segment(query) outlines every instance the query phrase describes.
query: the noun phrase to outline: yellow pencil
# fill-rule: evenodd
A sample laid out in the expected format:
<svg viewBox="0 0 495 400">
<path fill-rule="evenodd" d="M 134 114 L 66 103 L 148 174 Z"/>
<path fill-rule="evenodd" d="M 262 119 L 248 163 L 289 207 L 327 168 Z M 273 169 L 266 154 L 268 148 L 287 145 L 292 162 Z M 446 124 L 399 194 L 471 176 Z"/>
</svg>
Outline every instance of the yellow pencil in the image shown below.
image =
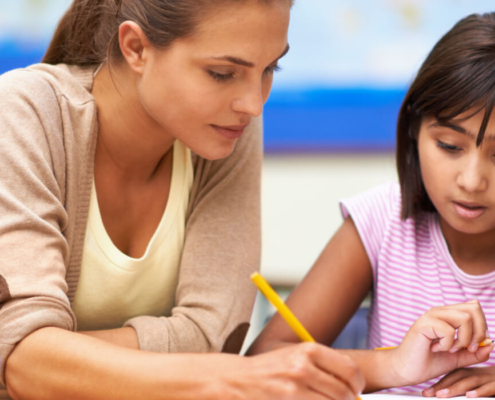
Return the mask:
<svg viewBox="0 0 495 400">
<path fill-rule="evenodd" d="M 265 279 L 257 272 L 252 274 L 250 278 L 253 282 L 268 300 L 272 304 L 294 332 L 304 342 L 315 342 L 314 338 L 309 333 L 299 321 L 276 292 L 271 287 Z"/>
<path fill-rule="evenodd" d="M 489 345 L 493 343 L 495 341 L 491 339 L 484 339 L 479 345 L 479 347 L 484 347 Z M 388 350 L 397 348 L 397 346 L 392 346 L 390 347 L 378 347 L 373 350 Z M 464 348 L 466 348 L 465 346 Z"/>
<path fill-rule="evenodd" d="M 259 273 L 255 272 L 250 277 L 253 282 L 268 300 L 276 309 L 289 326 L 303 342 L 315 342 L 314 338 L 309 333 L 295 316 L 276 292 L 272 288 L 269 284 Z M 362 400 L 358 395 L 357 400 Z"/>
</svg>

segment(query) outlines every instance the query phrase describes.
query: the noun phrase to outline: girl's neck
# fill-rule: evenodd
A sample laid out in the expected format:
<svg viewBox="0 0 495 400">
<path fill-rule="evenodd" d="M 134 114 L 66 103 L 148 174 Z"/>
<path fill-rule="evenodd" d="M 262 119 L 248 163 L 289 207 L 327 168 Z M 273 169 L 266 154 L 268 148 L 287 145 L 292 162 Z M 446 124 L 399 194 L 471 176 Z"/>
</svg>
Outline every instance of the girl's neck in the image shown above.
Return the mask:
<svg viewBox="0 0 495 400">
<path fill-rule="evenodd" d="M 454 229 L 439 215 L 440 227 L 448 246 L 450 254 L 458 266 L 465 272 L 472 275 L 480 275 L 495 271 L 495 230 L 490 231 L 477 234 L 471 234 L 460 232 Z"/>
<path fill-rule="evenodd" d="M 107 64 L 100 68 L 95 78 L 92 93 L 97 103 L 99 130 L 96 154 L 96 163 L 102 165 L 107 172 L 122 176 L 129 180 L 150 180 L 159 168 L 165 155 L 172 149 L 175 138 L 168 134 L 151 119 L 140 102 L 137 90 L 137 76 L 125 65 L 113 66 L 111 73 Z"/>
</svg>

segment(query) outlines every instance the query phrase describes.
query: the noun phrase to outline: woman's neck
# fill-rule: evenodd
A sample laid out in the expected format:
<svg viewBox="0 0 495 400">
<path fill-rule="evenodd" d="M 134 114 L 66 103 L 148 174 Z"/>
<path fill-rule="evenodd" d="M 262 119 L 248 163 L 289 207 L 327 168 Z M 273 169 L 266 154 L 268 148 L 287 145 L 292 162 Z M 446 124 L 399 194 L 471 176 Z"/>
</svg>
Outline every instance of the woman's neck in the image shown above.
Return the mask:
<svg viewBox="0 0 495 400">
<path fill-rule="evenodd" d="M 107 64 L 104 64 L 95 77 L 92 93 L 97 103 L 99 130 L 95 162 L 108 173 L 117 176 L 121 176 L 128 180 L 146 181 L 152 179 L 159 168 L 166 154 L 172 149 L 175 138 L 165 132 L 146 112 L 139 100 L 137 89 L 137 76 L 125 65 L 112 67 L 111 73 Z"/>
<path fill-rule="evenodd" d="M 477 234 L 472 234 L 460 232 L 454 229 L 440 216 L 439 219 L 440 223 L 440 227 L 444 236 L 453 259 L 460 268 L 466 273 L 474 275 L 480 275 L 495 271 L 495 230 L 490 231 Z"/>
</svg>

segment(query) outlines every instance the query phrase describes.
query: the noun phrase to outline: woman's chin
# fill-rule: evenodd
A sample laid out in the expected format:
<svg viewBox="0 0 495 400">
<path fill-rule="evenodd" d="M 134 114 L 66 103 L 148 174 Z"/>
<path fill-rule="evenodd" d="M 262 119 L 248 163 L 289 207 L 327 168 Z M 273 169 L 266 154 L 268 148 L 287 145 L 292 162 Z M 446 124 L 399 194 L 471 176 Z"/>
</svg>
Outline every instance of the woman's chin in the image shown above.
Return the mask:
<svg viewBox="0 0 495 400">
<path fill-rule="evenodd" d="M 223 159 L 229 157 L 232 153 L 235 147 L 236 141 L 233 141 L 227 145 L 224 144 L 215 146 L 198 148 L 197 151 L 190 149 L 194 152 L 201 157 L 211 161 Z"/>
</svg>

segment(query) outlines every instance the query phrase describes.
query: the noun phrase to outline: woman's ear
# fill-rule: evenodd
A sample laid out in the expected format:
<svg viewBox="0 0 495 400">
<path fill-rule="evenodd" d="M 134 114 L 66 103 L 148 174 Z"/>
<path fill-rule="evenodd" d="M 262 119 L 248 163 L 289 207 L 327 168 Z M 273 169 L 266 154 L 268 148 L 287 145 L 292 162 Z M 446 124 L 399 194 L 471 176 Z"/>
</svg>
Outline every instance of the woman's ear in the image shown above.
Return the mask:
<svg viewBox="0 0 495 400">
<path fill-rule="evenodd" d="M 132 21 L 125 21 L 120 25 L 118 33 L 120 50 L 131 70 L 139 74 L 143 74 L 143 69 L 146 62 L 146 56 L 147 52 L 145 50 L 151 47 L 151 45 L 148 39 L 139 25 Z"/>
</svg>

